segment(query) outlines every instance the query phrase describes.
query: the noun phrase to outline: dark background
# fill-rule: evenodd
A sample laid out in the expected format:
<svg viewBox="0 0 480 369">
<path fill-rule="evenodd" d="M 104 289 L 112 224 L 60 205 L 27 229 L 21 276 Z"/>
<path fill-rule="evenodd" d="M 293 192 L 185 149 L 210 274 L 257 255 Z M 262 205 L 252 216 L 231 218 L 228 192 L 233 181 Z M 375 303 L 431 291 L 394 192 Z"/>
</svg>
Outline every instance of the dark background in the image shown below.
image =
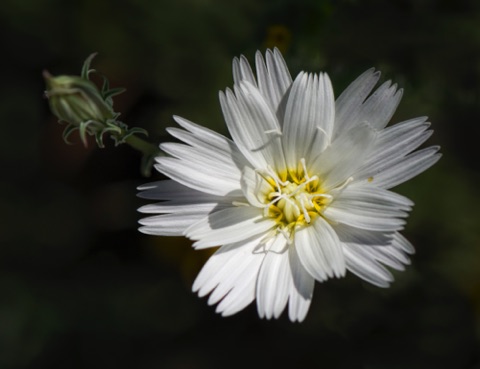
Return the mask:
<svg viewBox="0 0 480 369">
<path fill-rule="evenodd" d="M 424 0 L 294 0 L 272 1 L 244 0 L 155 0 L 3 0 L 0 6 L 1 81 L 0 86 L 0 215 L 0 368 L 149 368 L 278 368 L 467 369 L 480 368 L 480 277 L 479 164 L 478 143 L 480 132 L 480 2 L 473 0 L 442 1 Z M 41 72 L 46 68 L 53 74 L 78 74 L 83 60 L 92 52 L 100 52 L 92 65 L 110 78 L 114 87 L 125 86 L 128 92 L 116 98 L 115 106 L 126 123 L 147 129 L 154 144 L 166 140 L 165 127 L 173 125 L 173 113 L 226 133 L 217 97 L 218 91 L 232 84 L 231 59 L 243 53 L 253 62 L 255 50 L 275 46 L 282 49 L 293 76 L 301 70 L 329 72 L 337 95 L 359 74 L 373 66 L 406 90 L 393 122 L 428 114 L 436 132 L 428 144 L 442 144 L 443 159 L 430 170 L 396 189 L 417 203 L 404 233 L 417 249 L 412 265 L 403 273 L 395 272 L 396 282 L 386 290 L 367 285 L 354 276 L 317 285 L 309 314 L 302 324 L 291 324 L 285 314 L 277 321 L 260 320 L 253 305 L 231 318 L 222 318 L 191 292 L 192 281 L 209 254 L 192 250 L 188 239 L 145 236 L 137 231 L 138 207 L 148 203 L 135 197 L 137 185 L 162 178 L 157 172 L 147 179 L 139 175 L 140 156 L 127 146 L 115 148 L 107 139 L 107 149 L 84 148 L 76 136 L 70 146 L 61 141 L 63 128 L 49 112 Z"/>
</svg>

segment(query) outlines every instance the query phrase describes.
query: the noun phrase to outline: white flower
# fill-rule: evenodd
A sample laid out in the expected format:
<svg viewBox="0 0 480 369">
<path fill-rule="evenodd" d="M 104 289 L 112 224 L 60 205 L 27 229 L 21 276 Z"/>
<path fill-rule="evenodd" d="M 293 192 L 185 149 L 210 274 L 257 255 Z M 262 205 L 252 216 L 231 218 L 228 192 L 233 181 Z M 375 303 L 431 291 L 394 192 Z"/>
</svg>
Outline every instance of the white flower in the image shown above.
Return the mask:
<svg viewBox="0 0 480 369">
<path fill-rule="evenodd" d="M 376 286 L 387 288 L 394 278 L 385 266 L 400 270 L 409 262 L 408 254 L 415 252 L 412 245 L 399 233 L 413 204 L 409 199 L 388 190 L 424 171 L 439 159 L 438 147 L 430 147 L 414 152 L 432 133 L 425 117 L 413 119 L 385 128 L 401 99 L 402 91 L 387 81 L 370 95 L 381 75 L 372 69 L 362 74 L 335 100 L 330 80 L 326 73 L 314 74 L 300 73 L 293 82 L 280 52 L 268 50 L 264 59 L 260 52 L 256 53 L 256 78 L 244 56 L 233 61 L 234 88 L 220 93 L 220 102 L 232 140 L 180 117 L 173 117 L 183 129 L 171 128 L 167 132 L 184 143 L 163 143 L 160 148 L 170 156 L 156 158 L 156 169 L 171 179 L 141 186 L 140 197 L 162 201 L 140 208 L 141 212 L 162 214 L 142 219 L 140 231 L 148 234 L 173 236 L 184 235 L 192 240 L 196 249 L 221 246 L 204 266 L 194 283 L 193 290 L 201 296 L 209 295 L 208 304 L 217 304 L 216 311 L 225 316 L 238 312 L 255 300 L 260 318 L 278 318 L 288 304 L 289 320 L 302 321 L 308 312 L 316 280 L 322 282 L 330 278 L 343 277 L 347 270 Z"/>
</svg>

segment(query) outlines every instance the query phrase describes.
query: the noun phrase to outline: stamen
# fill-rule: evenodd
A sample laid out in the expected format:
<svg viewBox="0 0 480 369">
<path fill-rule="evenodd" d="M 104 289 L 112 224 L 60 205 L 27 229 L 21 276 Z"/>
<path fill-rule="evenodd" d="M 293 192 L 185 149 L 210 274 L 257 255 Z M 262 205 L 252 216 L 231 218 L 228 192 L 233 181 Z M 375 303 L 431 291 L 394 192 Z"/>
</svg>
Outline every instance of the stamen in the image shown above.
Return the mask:
<svg viewBox="0 0 480 369">
<path fill-rule="evenodd" d="M 317 177 L 316 175 L 311 178 L 310 178 L 306 181 L 300 184 L 291 194 L 291 195 L 295 195 L 296 193 L 300 191 L 304 191 L 305 186 L 313 181 L 318 180 L 318 175 Z"/>
<path fill-rule="evenodd" d="M 316 126 L 317 131 L 323 134 L 324 139 L 322 143 L 322 147 L 321 148 L 323 152 L 323 149 L 331 144 L 330 138 L 326 131 L 322 128 L 320 126 Z"/>
<path fill-rule="evenodd" d="M 289 200 L 288 196 L 284 194 L 282 194 L 275 192 L 274 194 L 278 195 L 273 200 L 263 206 L 266 208 L 271 207 L 269 206 L 273 205 L 281 199 Z"/>
<path fill-rule="evenodd" d="M 250 207 L 251 205 L 247 202 L 233 201 L 232 204 L 234 206 L 245 206 Z"/>
<path fill-rule="evenodd" d="M 343 183 L 336 187 L 335 186 L 335 190 L 341 191 L 347 187 L 349 183 L 350 183 L 355 179 L 352 177 L 350 177 L 346 179 Z"/>
<path fill-rule="evenodd" d="M 274 134 L 274 133 L 278 135 L 278 136 L 282 136 L 282 132 L 278 129 L 271 129 L 273 130 L 268 130 L 263 132 L 268 135 L 269 134 Z"/>
<path fill-rule="evenodd" d="M 304 177 L 306 178 L 307 182 L 310 180 L 306 166 L 305 158 L 301 158 L 300 160 L 304 173 Z"/>
<path fill-rule="evenodd" d="M 258 169 L 256 170 L 268 183 L 270 178 L 274 181 L 278 191 L 281 191 L 281 186 L 285 186 L 289 184 L 291 182 L 286 181 L 286 182 L 281 181 L 281 180 L 277 175 L 276 171 L 270 166 L 268 166 L 266 170 Z"/>
<path fill-rule="evenodd" d="M 290 245 L 293 243 L 293 239 L 292 234 L 287 232 L 285 229 L 285 228 L 280 227 L 276 230 L 284 236 L 287 241 L 287 244 Z"/>
<path fill-rule="evenodd" d="M 284 195 L 282 195 L 283 198 L 292 205 L 297 212 L 300 213 L 300 209 L 296 203 L 296 202 L 292 200 L 290 196 Z"/>
<path fill-rule="evenodd" d="M 304 202 L 306 197 L 306 195 L 305 194 L 301 194 L 304 195 L 300 197 L 299 200 L 305 219 L 307 223 L 310 223 L 311 218 L 310 217 L 308 213 L 307 207 L 306 209 Z"/>
<path fill-rule="evenodd" d="M 332 198 L 334 197 L 328 194 L 314 194 L 310 195 L 312 197 L 310 198 L 319 197 L 323 197 L 328 199 L 330 200 L 334 199 Z"/>
<path fill-rule="evenodd" d="M 324 134 L 324 136 L 328 137 L 327 133 L 324 129 L 319 126 L 316 126 L 316 129 L 322 133 Z"/>
</svg>

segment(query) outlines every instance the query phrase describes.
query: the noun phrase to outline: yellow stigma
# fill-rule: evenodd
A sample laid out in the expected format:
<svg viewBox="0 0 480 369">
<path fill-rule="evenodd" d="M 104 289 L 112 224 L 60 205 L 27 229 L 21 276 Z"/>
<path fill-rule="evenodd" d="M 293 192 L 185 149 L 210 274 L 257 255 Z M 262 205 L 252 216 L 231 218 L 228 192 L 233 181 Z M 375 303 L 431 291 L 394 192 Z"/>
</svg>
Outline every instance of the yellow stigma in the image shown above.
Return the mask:
<svg viewBox="0 0 480 369">
<path fill-rule="evenodd" d="M 314 219 L 320 215 L 331 200 L 331 196 L 327 194 L 322 190 L 321 181 L 317 175 L 309 177 L 303 158 L 298 168 L 286 170 L 275 175 L 272 173 L 269 177 L 264 177 L 271 186 L 272 190 L 267 196 L 268 205 L 265 209 L 265 214 L 278 222 L 278 231 L 287 232 L 291 238 L 296 228 L 302 226 L 306 226 L 312 223 Z"/>
</svg>

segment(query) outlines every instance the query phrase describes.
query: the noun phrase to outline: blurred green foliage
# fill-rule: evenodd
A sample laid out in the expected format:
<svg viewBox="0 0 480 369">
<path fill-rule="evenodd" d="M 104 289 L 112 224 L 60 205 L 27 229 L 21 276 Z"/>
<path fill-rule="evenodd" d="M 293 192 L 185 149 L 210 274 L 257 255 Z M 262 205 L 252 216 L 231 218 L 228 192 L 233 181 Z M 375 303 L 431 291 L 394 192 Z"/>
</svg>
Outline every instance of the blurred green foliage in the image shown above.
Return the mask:
<svg viewBox="0 0 480 369">
<path fill-rule="evenodd" d="M 264 1 L 244 0 L 116 1 L 4 0 L 0 8 L 0 40 L 3 50 L 0 113 L 2 132 L 0 159 L 2 178 L 0 185 L 0 368 L 184 368 L 305 367 L 385 369 L 480 368 L 480 201 L 477 187 L 480 165 L 477 143 L 480 131 L 480 3 L 474 0 L 364 0 L 298 0 Z M 253 60 L 255 50 L 277 46 L 283 51 L 293 75 L 301 70 L 329 72 L 337 93 L 359 74 L 373 65 L 406 90 L 394 122 L 428 114 L 436 132 L 429 143 L 442 144 L 443 159 L 435 167 L 397 189 L 417 202 L 404 233 L 418 249 L 412 264 L 387 291 L 371 287 L 352 277 L 317 285 L 311 310 L 304 324 L 291 324 L 285 316 L 277 321 L 259 321 L 253 306 L 233 317 L 222 318 L 190 291 L 191 282 L 209 254 L 192 250 L 188 239 L 149 237 L 136 232 L 137 207 L 145 203 L 134 196 L 136 186 L 145 182 L 138 170 L 140 156 L 128 147 L 84 148 L 78 139 L 72 146 L 61 141 L 62 128 L 48 110 L 41 71 L 46 68 L 55 75 L 76 73 L 87 55 L 99 51 L 95 67 L 109 76 L 113 87 L 128 87 L 115 103 L 123 121 L 149 130 L 152 143 L 167 140 L 164 128 L 173 125 L 173 113 L 226 133 L 217 98 L 218 91 L 232 84 L 231 59 L 242 53 Z"/>
</svg>

